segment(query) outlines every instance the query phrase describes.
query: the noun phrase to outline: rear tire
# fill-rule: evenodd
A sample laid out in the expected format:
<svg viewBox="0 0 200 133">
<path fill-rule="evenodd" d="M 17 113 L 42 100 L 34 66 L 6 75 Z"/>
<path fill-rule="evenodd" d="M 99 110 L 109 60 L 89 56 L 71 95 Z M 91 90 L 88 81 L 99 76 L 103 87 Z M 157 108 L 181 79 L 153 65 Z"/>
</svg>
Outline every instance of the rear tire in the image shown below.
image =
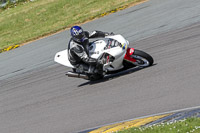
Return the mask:
<svg viewBox="0 0 200 133">
<path fill-rule="evenodd" d="M 100 74 L 93 74 L 89 76 L 89 79 L 90 81 L 94 81 L 98 80 L 103 79 L 104 75 Z"/>
</svg>

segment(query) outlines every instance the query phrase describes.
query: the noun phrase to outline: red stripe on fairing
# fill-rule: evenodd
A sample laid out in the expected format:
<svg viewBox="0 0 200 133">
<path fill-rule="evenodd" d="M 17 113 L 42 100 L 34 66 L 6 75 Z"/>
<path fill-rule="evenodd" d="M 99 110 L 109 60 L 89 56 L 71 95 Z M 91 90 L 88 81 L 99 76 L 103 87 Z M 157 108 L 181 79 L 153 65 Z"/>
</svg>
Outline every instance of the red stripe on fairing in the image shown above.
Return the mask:
<svg viewBox="0 0 200 133">
<path fill-rule="evenodd" d="M 124 57 L 124 59 L 129 61 L 132 62 L 136 62 L 136 60 L 130 57 L 134 52 L 134 48 L 128 48 L 126 53 Z"/>
<path fill-rule="evenodd" d="M 107 64 L 109 61 L 109 56 L 107 56 Z"/>
</svg>

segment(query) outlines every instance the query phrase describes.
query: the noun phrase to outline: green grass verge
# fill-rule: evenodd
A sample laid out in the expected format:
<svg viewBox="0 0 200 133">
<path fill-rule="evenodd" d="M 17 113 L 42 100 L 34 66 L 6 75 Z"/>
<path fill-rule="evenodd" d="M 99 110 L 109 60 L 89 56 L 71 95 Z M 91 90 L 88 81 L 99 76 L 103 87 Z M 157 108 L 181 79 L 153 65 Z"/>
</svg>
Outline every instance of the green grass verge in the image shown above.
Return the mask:
<svg viewBox="0 0 200 133">
<path fill-rule="evenodd" d="M 178 121 L 171 123 L 163 123 L 147 127 L 133 128 L 127 129 L 129 130 L 120 131 L 117 133 L 192 133 L 190 132 L 195 133 L 200 133 L 200 118 L 189 118 L 187 119 L 183 119 L 185 120 Z"/>
<path fill-rule="evenodd" d="M 14 8 L 9 8 L 5 10 L 0 10 L 0 49 L 13 45 L 17 44 L 21 44 L 38 38 L 49 34 L 54 33 L 60 30 L 70 27 L 75 24 L 79 24 L 92 19 L 102 16 L 102 12 L 103 13 L 115 12 L 117 8 L 119 9 L 138 2 L 145 1 L 143 0 L 36 0 L 33 2 L 28 2 L 18 5 Z"/>
</svg>

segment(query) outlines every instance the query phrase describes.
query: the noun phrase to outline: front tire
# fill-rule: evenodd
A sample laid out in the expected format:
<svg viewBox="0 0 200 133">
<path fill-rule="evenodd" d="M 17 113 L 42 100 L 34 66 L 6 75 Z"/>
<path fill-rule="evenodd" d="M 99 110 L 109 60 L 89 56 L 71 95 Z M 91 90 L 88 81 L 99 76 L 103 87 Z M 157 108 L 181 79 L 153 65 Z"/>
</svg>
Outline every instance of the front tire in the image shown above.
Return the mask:
<svg viewBox="0 0 200 133">
<path fill-rule="evenodd" d="M 133 55 L 132 53 L 131 58 L 133 58 L 137 61 L 133 63 L 135 66 L 146 67 L 151 66 L 154 62 L 154 61 L 151 55 L 148 54 L 142 51 L 135 49 Z"/>
</svg>

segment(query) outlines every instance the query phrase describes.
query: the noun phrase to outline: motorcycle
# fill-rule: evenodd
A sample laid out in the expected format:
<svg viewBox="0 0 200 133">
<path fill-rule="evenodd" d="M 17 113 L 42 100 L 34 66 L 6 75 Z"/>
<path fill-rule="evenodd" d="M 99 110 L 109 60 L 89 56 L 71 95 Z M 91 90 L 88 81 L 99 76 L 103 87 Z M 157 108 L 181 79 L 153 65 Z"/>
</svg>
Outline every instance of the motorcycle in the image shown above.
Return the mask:
<svg viewBox="0 0 200 133">
<path fill-rule="evenodd" d="M 83 70 L 84 68 L 80 66 L 81 67 L 77 67 L 77 68 L 70 63 L 68 57 L 68 49 L 61 51 L 55 54 L 54 61 L 62 65 L 72 68 L 73 71 L 69 71 L 65 74 L 69 77 L 83 78 L 84 79 L 93 81 L 94 80 L 98 80 L 102 78 L 107 74 L 116 72 L 123 69 L 127 69 L 138 66 L 141 67 L 147 67 L 152 65 L 154 61 L 151 55 L 148 54 L 140 50 L 135 49 L 129 47 L 129 41 L 125 39 L 122 35 L 110 35 L 105 37 L 105 38 L 101 40 L 97 40 L 89 44 L 89 56 L 91 57 L 102 61 L 104 65 L 103 64 L 103 69 L 101 73 L 90 73 L 89 71 L 85 71 Z"/>
</svg>

